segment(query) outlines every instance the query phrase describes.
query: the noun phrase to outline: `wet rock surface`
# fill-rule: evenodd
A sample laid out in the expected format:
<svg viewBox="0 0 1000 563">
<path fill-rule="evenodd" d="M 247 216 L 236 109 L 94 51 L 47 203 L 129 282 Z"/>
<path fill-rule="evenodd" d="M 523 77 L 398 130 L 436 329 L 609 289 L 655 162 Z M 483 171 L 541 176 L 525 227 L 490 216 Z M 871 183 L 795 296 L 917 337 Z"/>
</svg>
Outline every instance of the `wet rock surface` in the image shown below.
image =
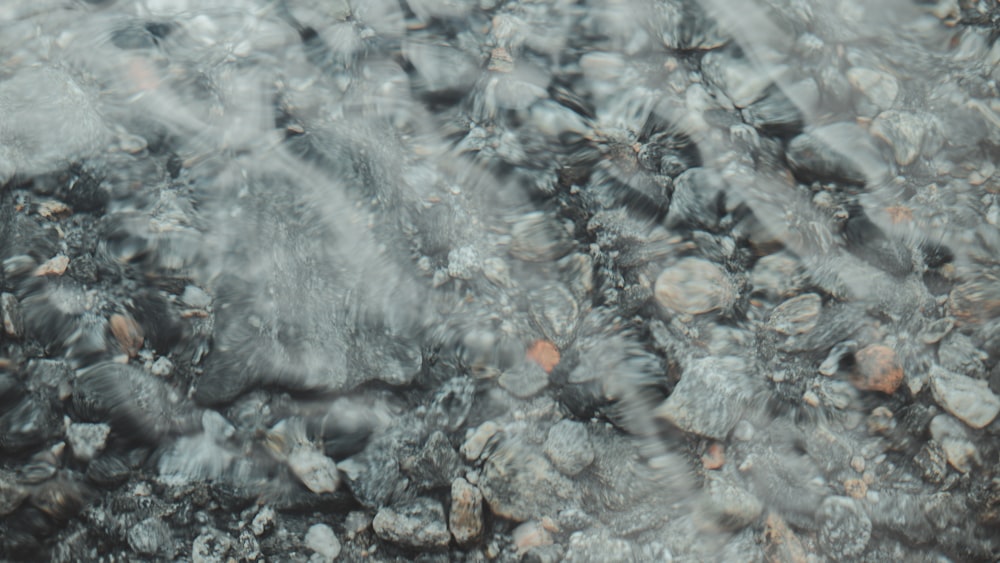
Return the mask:
<svg viewBox="0 0 1000 563">
<path fill-rule="evenodd" d="M 10 1 L 0 4 L 0 508 L 0 559 L 7 561 L 854 561 L 996 561 L 1000 556 L 1000 480 L 997 442 L 1000 407 L 1000 180 L 995 162 L 1000 141 L 999 11 L 991 2 L 643 0 L 613 2 L 232 0 Z"/>
</svg>

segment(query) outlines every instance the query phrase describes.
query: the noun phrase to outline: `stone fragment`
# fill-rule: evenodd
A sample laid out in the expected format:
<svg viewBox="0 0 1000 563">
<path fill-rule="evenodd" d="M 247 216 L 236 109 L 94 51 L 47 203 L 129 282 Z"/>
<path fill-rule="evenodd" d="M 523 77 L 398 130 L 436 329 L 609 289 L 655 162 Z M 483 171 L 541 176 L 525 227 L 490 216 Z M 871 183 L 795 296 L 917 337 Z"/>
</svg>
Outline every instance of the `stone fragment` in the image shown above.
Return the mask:
<svg viewBox="0 0 1000 563">
<path fill-rule="evenodd" d="M 543 449 L 546 455 L 552 463 L 559 471 L 568 476 L 575 476 L 594 461 L 595 452 L 585 424 L 568 420 L 563 420 L 550 427 Z"/>
<path fill-rule="evenodd" d="M 478 488 L 460 477 L 452 480 L 451 491 L 451 508 L 449 516 L 449 529 L 457 542 L 461 545 L 469 544 L 479 538 L 483 531 L 483 511 L 482 506 L 483 500 L 482 495 Z"/>
<path fill-rule="evenodd" d="M 825 499 L 817 511 L 816 518 L 819 525 L 817 536 L 817 544 L 822 550 L 822 554 L 834 560 L 842 560 L 860 555 L 866 548 L 871 538 L 872 523 L 859 502 L 849 497 L 831 496 Z"/>
<path fill-rule="evenodd" d="M 412 486 L 419 490 L 426 490 L 447 485 L 462 472 L 463 466 L 460 458 L 443 432 L 436 431 L 428 438 L 423 447 L 417 454 L 401 460 L 401 468 L 410 477 Z"/>
<path fill-rule="evenodd" d="M 17 299 L 13 294 L 3 292 L 0 296 L 0 318 L 2 320 L 4 331 L 8 336 L 15 338 L 22 336 L 24 332 L 24 328 L 20 305 Z"/>
<path fill-rule="evenodd" d="M 538 521 L 529 521 L 521 524 L 513 530 L 512 535 L 518 556 L 522 556 L 527 552 L 537 547 L 553 544 L 553 540 L 551 535 Z"/>
<path fill-rule="evenodd" d="M 95 457 L 97 453 L 103 450 L 110 431 L 110 425 L 103 423 L 72 423 L 67 430 L 67 439 L 75 457 L 82 461 L 89 461 Z"/>
<path fill-rule="evenodd" d="M 801 541 L 782 518 L 776 513 L 772 512 L 768 514 L 765 526 L 764 539 L 764 549 L 768 563 L 806 563 L 808 560 Z"/>
<path fill-rule="evenodd" d="M 712 470 L 716 470 L 722 467 L 725 462 L 725 451 L 723 445 L 717 442 L 713 442 L 709 447 L 706 452 L 701 458 L 702 464 L 705 469 Z"/>
<path fill-rule="evenodd" d="M 46 276 L 61 276 L 66 270 L 69 264 L 69 258 L 64 255 L 58 255 L 41 264 L 35 271 L 34 275 L 39 277 Z"/>
<path fill-rule="evenodd" d="M 745 373 L 746 367 L 742 359 L 735 357 L 705 358 L 694 361 L 685 371 L 671 395 L 657 409 L 655 415 L 670 422 L 682 430 L 722 441 L 741 418 L 745 406 L 752 395 L 752 389 Z"/>
<path fill-rule="evenodd" d="M 560 361 L 560 354 L 558 348 L 552 343 L 546 340 L 536 340 L 527 351 L 526 355 L 527 359 L 539 365 L 546 373 L 550 373 Z"/>
<path fill-rule="evenodd" d="M 790 335 L 803 334 L 809 332 L 815 328 L 818 322 L 822 304 L 821 298 L 813 293 L 807 293 L 788 300 L 780 304 L 772 311 L 769 323 L 770 328 L 783 335 Z"/>
<path fill-rule="evenodd" d="M 191 552 L 191 556 L 193 563 L 224 563 L 228 562 L 227 556 L 234 543 L 231 537 L 217 530 L 211 530 L 196 537 L 192 545 Z"/>
<path fill-rule="evenodd" d="M 341 545 L 332 528 L 325 524 L 313 524 L 308 530 L 305 536 L 304 541 L 306 546 L 321 556 L 323 561 L 332 561 L 337 558 L 341 551 Z"/>
<path fill-rule="evenodd" d="M 548 385 L 548 373 L 540 364 L 534 361 L 527 361 L 519 364 L 505 371 L 498 379 L 499 385 L 516 397 L 525 399 L 535 396 Z M 554 365 L 548 365 L 549 372 Z M 543 357 L 542 361 L 546 361 Z"/>
<path fill-rule="evenodd" d="M 122 349 L 131 357 L 135 357 L 142 347 L 144 340 L 144 335 L 142 329 L 138 323 L 130 316 L 122 314 L 114 314 L 109 318 L 109 323 L 112 333 Z"/>
<path fill-rule="evenodd" d="M 899 84 L 896 78 L 889 73 L 862 67 L 855 67 L 847 70 L 847 78 L 851 85 L 866 97 L 876 108 L 884 110 L 891 108 L 899 93 Z"/>
<path fill-rule="evenodd" d="M 6 516 L 16 510 L 27 497 L 29 493 L 22 485 L 17 482 L 14 474 L 0 470 L 0 517 Z"/>
<path fill-rule="evenodd" d="M 380 509 L 374 517 L 372 525 L 377 536 L 386 541 L 409 547 L 426 549 L 447 547 L 451 537 L 448 530 L 442 505 L 428 498 L 419 498 L 412 501 Z"/>
<path fill-rule="evenodd" d="M 612 536 L 607 529 L 589 529 L 576 532 L 570 535 L 568 546 L 563 561 L 567 563 L 581 563 L 599 561 L 634 561 L 634 554 L 632 546 L 627 540 Z"/>
<path fill-rule="evenodd" d="M 182 303 L 190 307 L 203 309 L 207 307 L 211 304 L 211 298 L 205 291 L 198 287 L 193 285 L 189 285 L 185 287 L 180 299 Z"/>
<path fill-rule="evenodd" d="M 727 308 L 734 303 L 737 297 L 736 288 L 721 269 L 711 262 L 700 258 L 688 257 L 681 260 L 661 273 L 655 283 L 654 296 L 659 304 L 673 312 L 696 315 Z"/>
<path fill-rule="evenodd" d="M 935 400 L 941 407 L 971 427 L 976 429 L 983 428 L 995 419 L 1000 410 L 1000 399 L 990 390 L 986 381 L 974 379 L 963 375 L 950 372 L 938 366 L 932 366 L 930 373 L 930 381 L 932 393 Z"/>
<path fill-rule="evenodd" d="M 705 490 L 706 503 L 702 506 L 703 514 L 713 526 L 718 526 L 723 529 L 738 530 L 750 524 L 760 516 L 763 510 L 763 503 L 753 495 L 727 478 L 717 473 L 710 473 L 708 477 Z"/>
<path fill-rule="evenodd" d="M 478 485 L 485 500 L 495 515 L 519 522 L 548 515 L 555 515 L 558 511 L 576 503 L 580 495 L 579 487 L 556 470 L 545 457 L 511 439 L 507 439 L 499 445 L 486 461 Z"/>
<path fill-rule="evenodd" d="M 262 536 L 273 528 L 276 514 L 273 508 L 268 505 L 264 505 L 254 517 L 251 523 L 251 530 L 255 536 Z"/>
<path fill-rule="evenodd" d="M 850 382 L 856 387 L 863 390 L 878 391 L 889 394 L 894 393 L 902 383 L 904 376 L 902 367 L 898 361 L 895 353 L 891 348 L 881 345 L 871 345 L 862 349 L 855 354 L 856 364 L 856 371 Z"/>
<path fill-rule="evenodd" d="M 884 141 L 891 147 L 896 162 L 901 166 L 906 166 L 914 162 L 922 150 L 922 145 L 926 129 L 926 118 L 909 111 L 888 110 L 880 113 L 871 123 L 870 131 L 873 136 Z"/>
<path fill-rule="evenodd" d="M 481 455 L 488 442 L 500 429 L 499 425 L 492 421 L 488 421 L 483 423 L 469 434 L 466 440 L 461 447 L 461 452 L 467 461 L 476 461 Z"/>
<path fill-rule="evenodd" d="M 143 556 L 160 556 L 170 560 L 174 557 L 175 548 L 170 529 L 162 519 L 157 517 L 151 517 L 142 521 L 128 529 L 127 538 L 128 543 L 132 550 Z"/>
<path fill-rule="evenodd" d="M 318 494 L 334 492 L 340 483 L 340 478 L 336 463 L 331 459 L 313 448 L 302 446 L 296 448 L 288 457 L 288 466 L 300 481 L 311 491 Z"/>
</svg>

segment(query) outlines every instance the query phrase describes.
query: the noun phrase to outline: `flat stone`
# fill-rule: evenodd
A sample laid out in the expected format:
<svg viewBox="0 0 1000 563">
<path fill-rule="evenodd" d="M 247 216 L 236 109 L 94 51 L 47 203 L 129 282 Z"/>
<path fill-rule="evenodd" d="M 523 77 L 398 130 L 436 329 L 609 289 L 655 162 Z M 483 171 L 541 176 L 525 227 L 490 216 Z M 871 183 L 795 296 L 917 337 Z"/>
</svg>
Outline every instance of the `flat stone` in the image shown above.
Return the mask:
<svg viewBox="0 0 1000 563">
<path fill-rule="evenodd" d="M 685 371 L 671 395 L 656 410 L 656 416 L 665 419 L 684 431 L 722 441 L 741 418 L 744 406 L 752 395 L 752 389 L 745 373 L 745 365 L 742 359 L 734 357 L 696 359 Z"/>
<path fill-rule="evenodd" d="M 412 501 L 380 509 L 373 519 L 373 529 L 379 538 L 392 543 L 415 548 L 442 548 L 447 546 L 451 537 L 447 526 L 443 508 L 438 502 L 425 498 L 419 498 Z"/>
<path fill-rule="evenodd" d="M 814 329 L 818 322 L 822 305 L 821 298 L 813 293 L 807 293 L 788 300 L 780 304 L 772 311 L 769 324 L 774 331 L 784 335 L 804 334 Z"/>
<path fill-rule="evenodd" d="M 451 508 L 449 516 L 449 528 L 456 541 L 460 544 L 468 544 L 479 538 L 483 531 L 483 496 L 477 487 L 471 484 L 463 478 L 459 477 L 452 481 L 451 490 Z"/>
<path fill-rule="evenodd" d="M 4 293 L 0 295 L 0 317 L 2 320 L 4 331 L 7 335 L 16 338 L 20 337 L 23 333 L 24 329 L 20 305 L 17 299 L 13 294 L 8 293 Z"/>
<path fill-rule="evenodd" d="M 711 262 L 700 258 L 689 257 L 666 269 L 660 274 L 655 283 L 654 295 L 658 303 L 671 311 L 688 314 L 700 314 L 729 307 L 736 300 L 736 290 L 732 283 L 721 269 Z"/>
<path fill-rule="evenodd" d="M 991 423 L 1000 411 L 1000 399 L 990 390 L 987 381 L 974 379 L 963 375 L 950 372 L 938 366 L 932 366 L 930 373 L 930 380 L 932 393 L 936 402 L 947 411 L 971 427 L 977 429 L 982 428 Z"/>
<path fill-rule="evenodd" d="M 314 524 L 308 530 L 304 539 L 305 545 L 319 555 L 326 561 L 332 561 L 337 558 L 341 551 L 341 545 L 332 528 L 325 524 Z"/>
</svg>

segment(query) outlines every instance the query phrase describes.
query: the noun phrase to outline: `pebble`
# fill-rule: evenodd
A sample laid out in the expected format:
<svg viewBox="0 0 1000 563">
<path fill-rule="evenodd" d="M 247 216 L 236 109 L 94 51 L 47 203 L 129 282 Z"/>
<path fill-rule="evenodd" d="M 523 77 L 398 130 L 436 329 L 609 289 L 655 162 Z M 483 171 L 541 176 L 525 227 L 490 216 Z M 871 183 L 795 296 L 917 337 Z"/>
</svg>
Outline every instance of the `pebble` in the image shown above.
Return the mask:
<svg viewBox="0 0 1000 563">
<path fill-rule="evenodd" d="M 558 349 L 553 343 L 546 340 L 536 340 L 526 352 L 526 358 L 531 361 L 537 364 L 548 374 L 557 366 L 560 360 L 560 354 Z"/>
<path fill-rule="evenodd" d="M 817 534 L 817 543 L 825 555 L 836 560 L 842 560 L 860 555 L 866 548 L 871 538 L 872 523 L 859 502 L 849 497 L 831 496 L 825 499 L 817 511 L 816 516 L 819 527 Z"/>
<path fill-rule="evenodd" d="M 724 447 L 721 443 L 715 442 L 710 445 L 705 454 L 702 455 L 701 459 L 702 465 L 705 469 L 712 470 L 720 469 L 725 464 L 725 451 Z"/>
<path fill-rule="evenodd" d="M 79 460 L 87 462 L 94 458 L 96 454 L 104 449 L 111 427 L 105 423 L 71 423 L 67 430 L 66 436 L 74 455 Z"/>
<path fill-rule="evenodd" d="M 47 276 L 61 276 L 66 270 L 69 264 L 69 258 L 64 255 L 57 255 L 40 265 L 35 271 L 33 275 L 38 277 Z"/>
<path fill-rule="evenodd" d="M 904 375 L 903 369 L 896 357 L 895 353 L 891 348 L 881 345 L 870 345 L 855 353 L 856 365 L 856 372 L 850 380 L 853 385 L 859 389 L 873 391 L 878 391 L 888 394 L 894 393 L 899 387 L 903 381 Z"/>
<path fill-rule="evenodd" d="M 869 130 L 873 136 L 884 141 L 892 148 L 895 161 L 901 166 L 907 166 L 913 163 L 920 154 L 926 127 L 926 118 L 915 113 L 907 111 L 890 110 L 881 112 L 871 123 Z"/>
<path fill-rule="evenodd" d="M 680 381 L 671 394 L 656 410 L 656 416 L 665 419 L 681 429 L 702 436 L 723 441 L 741 418 L 744 406 L 753 394 L 745 373 L 746 367 L 743 360 L 737 357 L 718 358 L 707 358 L 696 360 L 684 371 Z"/>
<path fill-rule="evenodd" d="M 574 476 L 578 474 L 594 461 L 595 451 L 585 424 L 568 420 L 563 420 L 550 427 L 543 449 L 547 457 L 559 471 L 568 476 Z"/>
<path fill-rule="evenodd" d="M 182 303 L 190 307 L 201 309 L 207 308 L 211 303 L 211 298 L 205 291 L 198 287 L 193 285 L 189 285 L 185 287 L 180 299 Z"/>
<path fill-rule="evenodd" d="M 786 156 L 792 168 L 808 178 L 823 181 L 840 181 L 850 184 L 863 185 L 870 181 L 882 178 L 885 173 L 885 166 L 867 132 L 855 123 L 841 122 L 822 126 L 796 137 L 789 142 Z"/>
<path fill-rule="evenodd" d="M 695 315 L 728 308 L 734 303 L 737 297 L 736 288 L 721 269 L 711 262 L 700 258 L 688 257 L 661 272 L 655 283 L 654 296 L 658 303 L 668 309 L 675 312 Z"/>
<path fill-rule="evenodd" d="M 24 327 L 20 305 L 17 299 L 13 294 L 3 292 L 0 296 L 0 318 L 2 320 L 4 331 L 7 335 L 14 338 L 18 338 L 24 334 Z"/>
<path fill-rule="evenodd" d="M 813 293 L 808 293 L 793 298 L 783 302 L 772 311 L 769 323 L 770 328 L 783 335 L 793 335 L 802 334 L 812 331 L 818 323 L 822 305 L 821 297 Z"/>
<path fill-rule="evenodd" d="M 483 423 L 470 433 L 461 447 L 461 452 L 467 461 L 475 461 L 479 459 L 489 440 L 501 429 L 499 425 L 491 420 Z"/>
<path fill-rule="evenodd" d="M 899 84 L 895 77 L 887 73 L 863 67 L 855 67 L 848 70 L 846 74 L 850 84 L 865 96 L 877 109 L 884 110 L 891 108 L 900 92 Z"/>
<path fill-rule="evenodd" d="M 551 534 L 544 528 L 542 524 L 536 521 L 529 521 L 521 524 L 513 530 L 512 535 L 518 556 L 522 556 L 527 552 L 534 548 L 546 545 L 551 545 L 553 541 Z"/>
<path fill-rule="evenodd" d="M 411 479 L 410 486 L 417 490 L 428 490 L 448 485 L 453 477 L 463 473 L 464 467 L 458 455 L 443 432 L 434 431 L 417 454 L 403 459 L 399 465 Z"/>
<path fill-rule="evenodd" d="M 135 357 L 143 346 L 144 338 L 143 332 L 140 326 L 131 316 L 124 314 L 113 314 L 109 320 L 109 325 L 112 333 L 121 347 L 121 349 L 127 353 L 129 357 Z"/>
<path fill-rule="evenodd" d="M 16 480 L 15 475 L 2 470 L 0 470 L 0 517 L 8 515 L 15 511 L 28 496 L 29 492 Z"/>
<path fill-rule="evenodd" d="M 802 542 L 783 519 L 775 512 L 769 512 L 765 525 L 764 540 L 764 548 L 769 562 L 796 563 L 805 563 L 809 560 L 806 555 Z"/>
<path fill-rule="evenodd" d="M 573 249 L 573 244 L 564 228 L 544 212 L 536 211 L 524 215 L 515 222 L 511 229 L 510 253 L 513 257 L 526 262 L 549 262 L 557 260 L 567 255 Z"/>
<path fill-rule="evenodd" d="M 251 523 L 251 529 L 254 535 L 258 537 L 262 536 L 268 532 L 274 527 L 275 513 L 274 509 L 269 505 L 264 505 L 257 513 L 254 517 Z"/>
<path fill-rule="evenodd" d="M 315 449 L 305 446 L 298 446 L 288 457 L 288 466 L 300 481 L 311 491 L 318 494 L 335 492 L 340 482 L 340 478 L 336 462 Z"/>
<path fill-rule="evenodd" d="M 322 557 L 322 561 L 333 561 L 338 557 L 341 551 L 341 544 L 331 527 L 325 524 L 314 524 L 308 530 L 305 536 L 304 540 L 306 547 L 312 550 Z"/>
<path fill-rule="evenodd" d="M 451 482 L 451 509 L 449 515 L 449 529 L 457 542 L 461 545 L 467 545 L 477 540 L 483 534 L 483 500 L 482 495 L 478 488 L 470 483 L 465 479 L 458 477 Z"/>
<path fill-rule="evenodd" d="M 974 379 L 970 377 L 948 371 L 938 366 L 932 366 L 930 373 L 931 391 L 936 402 L 947 411 L 971 427 L 977 429 L 982 428 L 991 423 L 1000 411 L 1000 399 L 990 390 L 986 381 Z"/>
<path fill-rule="evenodd" d="M 471 280 L 482 267 L 481 264 L 482 260 L 475 248 L 471 246 L 464 246 L 450 250 L 448 256 L 448 273 L 453 278 L 467 280 Z"/>
<path fill-rule="evenodd" d="M 574 483 L 562 474 L 543 456 L 537 453 L 534 447 L 527 446 L 509 438 L 500 444 L 485 462 L 478 486 L 485 500 L 495 515 L 519 522 L 542 516 L 554 515 L 560 510 L 573 505 L 578 501 L 581 491 Z"/>
<path fill-rule="evenodd" d="M 549 384 L 548 374 L 554 366 L 549 366 L 548 372 L 539 362 L 532 361 L 525 361 L 505 371 L 498 379 L 499 385 L 517 398 L 526 399 L 535 396 Z"/>
<path fill-rule="evenodd" d="M 165 356 L 161 356 L 155 360 L 150 368 L 150 372 L 157 377 L 168 377 L 172 372 L 174 367 L 170 359 Z"/>
<path fill-rule="evenodd" d="M 227 555 L 235 542 L 229 536 L 216 530 L 212 530 L 198 536 L 193 542 L 191 550 L 191 556 L 193 563 L 228 563 Z"/>
<path fill-rule="evenodd" d="M 961 473 L 968 473 L 972 468 L 972 463 L 980 461 L 977 447 L 970 441 L 968 429 L 958 420 L 951 416 L 945 414 L 941 414 L 934 417 L 929 425 L 931 437 L 940 445 L 948 463 Z"/>
<path fill-rule="evenodd" d="M 737 530 L 747 526 L 754 522 L 762 513 L 764 508 L 763 503 L 755 496 L 728 478 L 718 473 L 709 473 L 707 479 L 705 492 L 704 516 L 708 518 L 713 526 L 719 526 L 724 529 Z"/>
<path fill-rule="evenodd" d="M 586 563 L 600 561 L 632 561 L 634 556 L 632 546 L 629 542 L 621 538 L 613 537 L 606 529 L 592 530 L 577 531 L 570 535 L 565 555 L 562 561 L 566 563 Z"/>
<path fill-rule="evenodd" d="M 426 498 L 418 498 L 412 501 L 380 509 L 376 514 L 372 523 L 376 535 L 385 541 L 410 547 L 427 549 L 447 547 L 451 537 L 447 527 L 444 511 L 439 502 Z"/>
<path fill-rule="evenodd" d="M 162 519 L 157 517 L 151 517 L 142 521 L 128 529 L 127 538 L 128 543 L 132 550 L 142 556 L 154 556 L 159 555 L 167 559 L 173 559 L 175 549 L 173 543 L 170 529 Z"/>
</svg>

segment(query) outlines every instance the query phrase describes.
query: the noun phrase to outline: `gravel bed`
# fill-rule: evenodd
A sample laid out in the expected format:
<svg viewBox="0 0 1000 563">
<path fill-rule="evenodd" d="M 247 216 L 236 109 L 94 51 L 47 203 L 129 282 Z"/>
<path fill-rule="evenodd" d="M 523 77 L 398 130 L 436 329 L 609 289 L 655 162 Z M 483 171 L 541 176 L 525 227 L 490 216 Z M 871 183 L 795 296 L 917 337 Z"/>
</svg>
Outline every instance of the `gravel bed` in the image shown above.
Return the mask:
<svg viewBox="0 0 1000 563">
<path fill-rule="evenodd" d="M 984 0 L 606 0 L 6 0 L 0 10 L 0 557 L 12 561 L 567 561 L 985 561 L 1000 560 L 1000 90 L 1000 7 Z"/>
</svg>

